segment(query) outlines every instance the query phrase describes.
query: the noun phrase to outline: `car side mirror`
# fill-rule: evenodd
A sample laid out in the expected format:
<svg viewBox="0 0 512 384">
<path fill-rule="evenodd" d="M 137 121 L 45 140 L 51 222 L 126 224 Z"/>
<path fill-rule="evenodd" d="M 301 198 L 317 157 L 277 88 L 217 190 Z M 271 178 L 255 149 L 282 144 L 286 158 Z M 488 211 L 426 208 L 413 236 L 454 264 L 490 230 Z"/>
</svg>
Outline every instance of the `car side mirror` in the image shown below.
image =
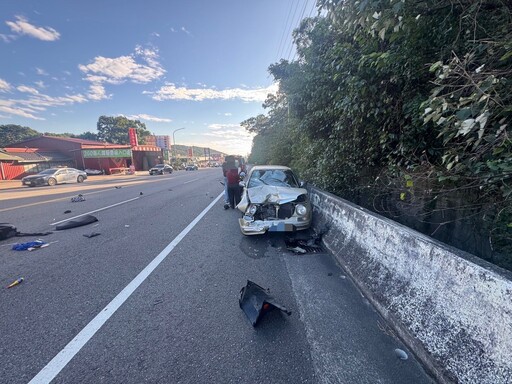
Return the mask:
<svg viewBox="0 0 512 384">
<path fill-rule="evenodd" d="M 302 180 L 299 182 L 299 184 L 301 188 L 305 188 L 307 186 L 307 182 L 306 182 Z"/>
</svg>

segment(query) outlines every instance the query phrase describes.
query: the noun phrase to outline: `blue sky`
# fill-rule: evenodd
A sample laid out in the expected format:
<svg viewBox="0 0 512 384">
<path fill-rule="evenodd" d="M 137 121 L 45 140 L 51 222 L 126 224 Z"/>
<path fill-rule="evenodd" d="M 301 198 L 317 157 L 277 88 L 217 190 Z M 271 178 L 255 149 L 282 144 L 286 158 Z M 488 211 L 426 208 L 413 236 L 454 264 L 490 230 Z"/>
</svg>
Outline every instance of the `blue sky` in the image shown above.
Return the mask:
<svg viewBox="0 0 512 384">
<path fill-rule="evenodd" d="M 250 152 L 252 138 L 239 125 L 243 120 L 264 112 L 262 104 L 267 94 L 277 89 L 268 73 L 268 66 L 282 58 L 293 59 L 295 53 L 291 36 L 301 17 L 316 16 L 315 0 L 145 0 L 141 1 L 107 0 L 70 1 L 66 0 L 2 0 L 0 10 L 0 124 L 16 124 L 29 127 L 41 132 L 70 133 L 96 132 L 96 124 L 100 115 L 115 116 L 122 115 L 144 122 L 151 132 L 158 135 L 171 135 L 178 128 L 186 128 L 175 134 L 177 144 L 207 146 L 228 153 L 246 154 Z"/>
</svg>

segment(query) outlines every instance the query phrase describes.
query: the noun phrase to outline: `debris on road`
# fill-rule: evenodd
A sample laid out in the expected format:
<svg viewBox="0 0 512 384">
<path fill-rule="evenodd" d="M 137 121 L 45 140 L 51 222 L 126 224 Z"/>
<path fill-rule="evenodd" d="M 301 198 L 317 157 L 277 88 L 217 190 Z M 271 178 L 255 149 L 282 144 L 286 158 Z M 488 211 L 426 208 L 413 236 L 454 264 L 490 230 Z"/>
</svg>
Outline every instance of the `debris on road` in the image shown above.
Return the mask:
<svg viewBox="0 0 512 384">
<path fill-rule="evenodd" d="M 11 288 L 22 283 L 24 280 L 24 278 L 22 277 L 18 279 L 13 282 L 7 286 L 7 289 Z"/>
<path fill-rule="evenodd" d="M 91 238 L 99 235 L 102 233 L 96 232 L 92 232 L 89 234 L 83 234 L 83 236 L 86 236 L 84 237 Z"/>
<path fill-rule="evenodd" d="M 45 236 L 51 234 L 53 233 L 51 232 L 33 233 L 25 233 L 19 232 L 15 226 L 11 224 L 5 223 L 0 223 L 0 241 L 3 240 L 13 237 L 17 237 L 38 236 Z"/>
<path fill-rule="evenodd" d="M 406 352 L 398 348 L 394 350 L 395 354 L 399 359 L 403 360 L 407 360 L 408 358 L 408 356 Z"/>
<path fill-rule="evenodd" d="M 33 250 L 45 246 L 49 245 L 49 244 L 41 240 L 37 240 L 35 241 L 23 243 L 17 243 L 12 246 L 12 250 L 20 251 L 29 250 Z"/>
<path fill-rule="evenodd" d="M 77 195 L 79 196 L 73 197 L 71 198 L 71 202 L 81 202 L 85 201 L 85 197 L 81 194 Z"/>
<path fill-rule="evenodd" d="M 119 189 L 123 187 L 120 186 L 115 186 L 115 189 Z"/>
<path fill-rule="evenodd" d="M 98 221 L 98 220 L 95 216 L 89 215 L 85 215 L 80 217 L 73 220 L 70 220 L 56 226 L 56 230 L 61 230 L 73 228 L 86 225 Z"/>
<path fill-rule="evenodd" d="M 31 251 L 32 251 L 42 248 L 48 247 L 51 244 L 49 243 L 43 243 L 45 244 L 34 246 L 35 247 L 30 247 L 26 250 Z"/>
<path fill-rule="evenodd" d="M 71 210 L 68 210 L 64 211 L 64 214 L 67 214 L 73 212 Z"/>
<path fill-rule="evenodd" d="M 324 251 L 320 244 L 321 240 L 321 235 L 316 235 L 318 234 L 314 233 L 307 237 L 301 237 L 301 235 L 297 235 L 294 237 L 289 237 L 285 239 L 285 242 L 288 250 L 295 253 L 299 253 L 303 254 L 308 253 L 323 253 Z"/>
<path fill-rule="evenodd" d="M 307 251 L 305 249 L 298 246 L 294 247 L 287 247 L 287 250 L 291 251 L 291 252 L 303 254 L 307 253 Z"/>
<path fill-rule="evenodd" d="M 242 288 L 240 292 L 239 303 L 240 307 L 244 312 L 253 326 L 255 327 L 264 314 L 276 308 L 289 315 L 292 313 L 284 307 L 276 303 L 273 297 L 268 293 L 270 292 L 257 284 L 249 280 L 248 280 L 246 286 Z"/>
</svg>

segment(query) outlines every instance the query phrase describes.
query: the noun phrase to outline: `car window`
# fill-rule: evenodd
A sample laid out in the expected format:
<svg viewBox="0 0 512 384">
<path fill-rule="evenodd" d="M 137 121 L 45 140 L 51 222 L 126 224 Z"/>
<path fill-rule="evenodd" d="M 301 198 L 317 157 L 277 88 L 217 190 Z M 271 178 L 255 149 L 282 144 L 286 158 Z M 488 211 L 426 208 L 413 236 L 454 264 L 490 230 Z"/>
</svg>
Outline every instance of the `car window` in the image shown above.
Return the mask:
<svg viewBox="0 0 512 384">
<path fill-rule="evenodd" d="M 56 170 L 54 169 L 49 169 L 45 170 L 38 173 L 44 175 L 54 174 Z"/>
<path fill-rule="evenodd" d="M 292 171 L 288 170 L 258 170 L 253 172 L 248 183 L 248 188 L 264 185 L 298 188 L 299 184 L 295 176 Z"/>
</svg>

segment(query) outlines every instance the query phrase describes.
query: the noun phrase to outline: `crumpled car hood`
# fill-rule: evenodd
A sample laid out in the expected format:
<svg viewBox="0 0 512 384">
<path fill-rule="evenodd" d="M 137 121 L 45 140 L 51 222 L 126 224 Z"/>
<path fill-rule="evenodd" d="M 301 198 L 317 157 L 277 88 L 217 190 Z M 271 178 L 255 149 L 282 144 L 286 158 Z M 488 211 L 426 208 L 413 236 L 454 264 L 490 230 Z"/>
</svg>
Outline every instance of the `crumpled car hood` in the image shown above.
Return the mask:
<svg viewBox="0 0 512 384">
<path fill-rule="evenodd" d="M 262 186 L 254 187 L 247 190 L 249 199 L 251 203 L 258 204 L 268 203 L 279 204 L 284 204 L 293 201 L 297 199 L 299 195 L 306 194 L 307 196 L 307 190 L 300 188 L 296 188 L 273 186 L 264 185 Z"/>
</svg>

